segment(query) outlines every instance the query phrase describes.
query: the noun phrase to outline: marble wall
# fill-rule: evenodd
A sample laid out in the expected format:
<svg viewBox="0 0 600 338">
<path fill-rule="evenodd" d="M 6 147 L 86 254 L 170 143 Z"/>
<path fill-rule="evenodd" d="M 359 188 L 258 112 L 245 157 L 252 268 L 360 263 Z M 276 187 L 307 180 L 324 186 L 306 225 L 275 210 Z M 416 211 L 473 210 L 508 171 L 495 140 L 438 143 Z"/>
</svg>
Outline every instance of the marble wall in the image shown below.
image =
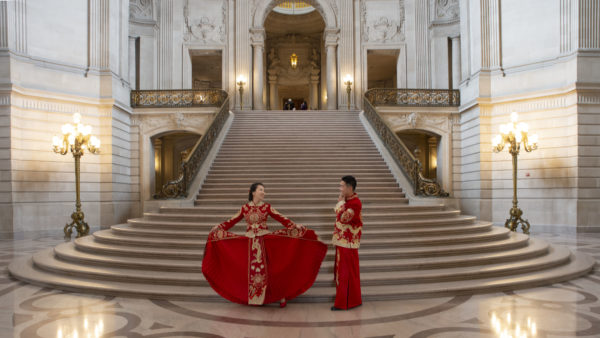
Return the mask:
<svg viewBox="0 0 600 338">
<path fill-rule="evenodd" d="M 90 124 L 102 142 L 101 155 L 83 155 L 81 169 L 81 196 L 87 221 L 93 226 L 115 224 L 137 213 L 139 206 L 139 191 L 137 155 L 137 144 L 131 135 L 128 73 L 128 31 L 129 1 L 90 0 L 86 2 L 56 1 L 50 5 L 44 0 L 19 0 L 0 3 L 0 30 L 6 34 L 0 43 L 0 61 L 2 68 L 0 75 L 0 101 L 2 140 L 0 144 L 1 167 L 0 232 L 13 232 L 46 229 L 62 229 L 75 207 L 74 161 L 71 155 L 62 156 L 52 152 L 51 145 L 52 136 L 60 133 L 60 125 L 72 121 L 72 113 L 80 113 L 84 124 Z"/>
<path fill-rule="evenodd" d="M 511 160 L 506 152 L 495 154 L 491 152 L 491 138 L 514 110 L 540 137 L 540 150 L 520 155 L 519 170 L 520 203 L 532 223 L 588 227 L 597 220 L 596 206 L 600 200 L 600 117 L 600 9 L 594 0 L 519 1 L 515 0 L 308 0 L 323 18 L 325 25 L 321 55 L 321 108 L 344 110 L 348 103 L 342 79 L 347 73 L 355 79 L 349 105 L 360 110 L 367 85 L 367 54 L 369 50 L 388 50 L 398 56 L 396 80 L 399 88 L 460 88 L 461 107 L 444 111 L 410 108 L 384 112 L 397 129 L 409 128 L 407 117 L 415 113 L 420 128 L 442 134 L 444 172 L 440 174 L 444 187 L 455 196 L 464 212 L 503 224 L 511 203 Z M 148 197 L 148 138 L 153 134 L 143 127 L 149 112 L 135 112 L 129 105 L 129 91 L 139 77 L 140 89 L 192 88 L 191 55 L 205 51 L 221 51 L 223 87 L 231 96 L 232 108 L 241 106 L 235 80 L 240 75 L 245 76 L 244 107 L 265 107 L 268 76 L 253 77 L 253 71 L 266 63 L 264 20 L 278 1 L 190 0 L 101 0 L 73 1 L 15 0 L 0 3 L 0 231 L 20 231 L 61 227 L 73 208 L 74 189 L 71 157 L 52 154 L 49 140 L 78 111 L 104 142 L 101 156 L 83 156 L 83 206 L 90 223 L 110 225 L 137 214 Z M 201 135 L 209 120 L 206 112 L 194 128 Z M 162 122 L 177 130 L 170 112 L 165 112 Z"/>
<path fill-rule="evenodd" d="M 530 124 L 530 131 L 539 134 L 539 149 L 531 153 L 522 152 L 519 158 L 519 202 L 532 224 L 546 224 L 576 226 L 583 228 L 598 224 L 592 215 L 597 215 L 596 205 L 600 196 L 597 162 L 600 141 L 597 137 L 600 93 L 598 42 L 599 26 L 595 24 L 600 16 L 599 7 L 590 2 L 565 0 L 550 2 L 540 0 L 528 1 L 526 5 L 518 1 L 503 1 L 501 8 L 496 0 L 476 1 L 467 0 L 460 3 L 462 55 L 461 106 L 461 122 L 460 146 L 455 152 L 455 178 L 456 196 L 461 199 L 463 211 L 503 224 L 511 205 L 512 193 L 512 163 L 507 151 L 493 155 L 491 148 L 491 137 L 499 132 L 499 125 L 508 122 L 511 111 L 519 112 L 521 120 Z M 540 18 L 533 23 L 531 18 Z"/>
</svg>

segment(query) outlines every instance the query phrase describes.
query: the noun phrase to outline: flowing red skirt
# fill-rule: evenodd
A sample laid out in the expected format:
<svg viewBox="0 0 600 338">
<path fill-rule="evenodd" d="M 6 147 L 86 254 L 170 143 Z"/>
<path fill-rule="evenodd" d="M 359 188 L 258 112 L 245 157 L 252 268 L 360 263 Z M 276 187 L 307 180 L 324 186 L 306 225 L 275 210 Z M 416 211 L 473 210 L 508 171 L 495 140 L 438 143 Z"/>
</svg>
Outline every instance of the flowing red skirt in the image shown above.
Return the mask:
<svg viewBox="0 0 600 338">
<path fill-rule="evenodd" d="M 202 264 L 202 271 L 206 279 L 214 290 L 225 299 L 242 304 L 249 304 L 249 297 L 257 281 L 257 275 L 253 270 L 262 266 L 266 273 L 261 276 L 259 282 L 264 282 L 264 298 L 260 298 L 262 304 L 277 302 L 284 298 L 290 300 L 305 292 L 311 287 L 315 280 L 327 250 L 327 246 L 319 240 L 313 230 L 294 231 L 294 229 L 283 229 L 254 239 L 237 235 L 221 230 L 219 235 L 211 234 L 206 244 Z M 256 263 L 256 253 L 262 251 L 261 259 Z"/>
</svg>

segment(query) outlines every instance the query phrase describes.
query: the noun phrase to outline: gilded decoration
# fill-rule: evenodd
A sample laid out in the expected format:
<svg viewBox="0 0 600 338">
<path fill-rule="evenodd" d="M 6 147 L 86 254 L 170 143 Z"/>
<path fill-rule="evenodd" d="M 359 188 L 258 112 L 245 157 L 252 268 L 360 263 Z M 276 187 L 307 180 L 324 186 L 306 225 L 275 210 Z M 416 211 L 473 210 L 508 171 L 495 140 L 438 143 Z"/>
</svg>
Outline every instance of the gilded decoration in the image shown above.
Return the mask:
<svg viewBox="0 0 600 338">
<path fill-rule="evenodd" d="M 365 94 L 366 99 L 374 106 L 460 106 L 460 97 L 459 90 L 422 89 L 394 89 L 382 88 L 380 89 L 370 89 Z"/>
<path fill-rule="evenodd" d="M 208 107 L 212 106 L 221 107 L 228 95 L 223 89 L 191 89 L 189 90 L 131 90 L 131 107 L 136 108 L 149 108 L 182 107 L 200 107 L 204 106 Z"/>
<path fill-rule="evenodd" d="M 389 89 L 373 89 L 365 92 L 364 103 L 364 115 L 378 135 L 382 142 L 391 154 L 398 165 L 413 186 L 414 194 L 427 197 L 446 197 L 450 195 L 443 190 L 439 182 L 424 177 L 422 165 L 408 149 L 377 112 L 374 106 L 375 104 L 386 105 L 381 103 L 387 103 L 387 105 L 400 105 L 398 104 L 390 104 L 398 101 L 388 101 L 383 99 L 388 97 L 388 93 L 393 93 L 403 90 Z"/>
</svg>

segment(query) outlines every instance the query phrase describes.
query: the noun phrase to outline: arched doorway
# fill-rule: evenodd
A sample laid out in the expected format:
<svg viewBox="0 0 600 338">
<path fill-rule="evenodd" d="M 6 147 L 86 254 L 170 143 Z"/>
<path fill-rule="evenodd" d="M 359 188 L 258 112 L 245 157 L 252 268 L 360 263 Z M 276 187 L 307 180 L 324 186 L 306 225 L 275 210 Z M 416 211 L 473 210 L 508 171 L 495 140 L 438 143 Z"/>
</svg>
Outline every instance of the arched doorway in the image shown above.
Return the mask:
<svg viewBox="0 0 600 338">
<path fill-rule="evenodd" d="M 428 178 L 437 180 L 443 176 L 441 172 L 440 166 L 438 166 L 438 159 L 440 158 L 441 144 L 442 137 L 439 135 L 432 132 L 416 129 L 409 129 L 400 131 L 396 133 L 406 146 L 421 163 L 423 168 L 423 176 Z"/>
<path fill-rule="evenodd" d="M 151 137 L 151 141 L 153 149 L 154 163 L 154 181 L 152 194 L 159 194 L 164 184 L 179 177 L 181 165 L 184 160 L 202 135 L 196 133 L 183 131 L 169 131 Z"/>
<path fill-rule="evenodd" d="M 320 109 L 322 102 L 319 94 L 321 86 L 323 39 L 323 32 L 325 28 L 325 23 L 319 12 L 309 5 L 301 1 L 290 1 L 282 4 L 271 11 L 265 21 L 265 46 L 267 53 L 267 60 L 266 64 L 268 85 L 267 90 L 269 109 L 274 110 L 283 109 L 283 100 L 290 98 L 295 102 L 295 107 L 299 108 L 301 102 L 306 101 L 310 109 Z"/>
<path fill-rule="evenodd" d="M 308 82 L 312 81 L 317 82 L 317 86 L 310 86 L 308 93 L 309 99 L 313 96 L 311 108 L 325 108 L 329 110 L 337 110 L 337 46 L 339 35 L 338 25 L 335 14 L 329 2 L 322 0 L 258 0 L 253 18 L 253 26 L 251 30 L 251 36 L 253 51 L 252 79 L 253 85 L 253 100 L 255 109 L 264 109 L 265 104 L 276 108 L 280 106 L 280 94 L 278 90 L 279 73 L 275 72 L 277 65 L 273 66 L 273 61 L 281 63 L 289 62 L 288 55 L 279 55 L 276 47 L 272 52 L 270 47 L 265 45 L 267 20 L 273 12 L 283 15 L 290 15 L 274 9 L 295 6 L 305 11 L 293 14 L 303 15 L 318 15 L 320 21 L 318 25 L 321 37 L 320 44 L 313 54 L 313 49 L 309 47 L 305 57 L 305 69 L 295 70 L 291 73 L 303 71 L 303 74 L 309 73 Z M 290 45 L 295 44 L 294 39 L 300 43 L 304 42 L 297 32 L 293 30 L 286 34 Z M 295 27 L 288 22 L 284 25 L 289 29 Z M 315 67 L 311 61 L 319 61 Z M 305 7 L 310 7 L 314 10 L 307 11 Z M 300 22 L 294 26 L 301 26 Z M 271 74 L 275 74 L 274 81 Z M 318 70 L 319 74 L 314 74 Z M 322 90 L 326 87 L 326 92 Z M 303 95 L 307 95 L 305 90 Z M 271 92 L 276 94 L 271 96 Z M 271 84 L 275 85 L 274 89 Z"/>
</svg>

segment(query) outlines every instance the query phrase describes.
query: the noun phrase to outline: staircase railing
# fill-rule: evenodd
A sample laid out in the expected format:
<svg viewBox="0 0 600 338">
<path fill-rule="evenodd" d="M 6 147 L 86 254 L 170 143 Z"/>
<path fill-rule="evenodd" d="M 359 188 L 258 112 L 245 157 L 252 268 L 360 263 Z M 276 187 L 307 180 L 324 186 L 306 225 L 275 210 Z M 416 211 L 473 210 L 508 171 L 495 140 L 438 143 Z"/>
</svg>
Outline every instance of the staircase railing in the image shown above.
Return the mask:
<svg viewBox="0 0 600 338">
<path fill-rule="evenodd" d="M 450 195 L 443 190 L 439 182 L 433 179 L 426 178 L 422 175 L 423 170 L 421 162 L 417 159 L 413 155 L 402 141 L 392 130 L 382 117 L 378 114 L 372 102 L 386 102 L 382 105 L 408 105 L 411 103 L 397 103 L 400 101 L 389 101 L 389 97 L 395 97 L 404 96 L 400 92 L 408 90 L 402 89 L 373 89 L 366 92 L 364 96 L 364 115 L 376 132 L 383 143 L 412 185 L 415 195 L 431 197 L 447 197 Z M 434 95 L 428 94 L 428 101 Z M 423 92 L 427 90 L 417 90 Z M 453 93 L 450 97 L 454 97 Z M 414 100 L 410 98 L 408 101 Z M 418 102 L 422 102 L 419 98 Z M 426 105 L 422 103 L 418 105 Z"/>
<path fill-rule="evenodd" d="M 211 124 L 204 135 L 199 139 L 186 158 L 183 160 L 179 169 L 179 176 L 177 179 L 170 181 L 163 185 L 161 191 L 153 196 L 156 199 L 167 199 L 184 198 L 188 196 L 190 186 L 208 155 L 227 120 L 229 115 L 229 101 L 228 94 L 224 91 L 218 89 L 219 94 L 217 95 L 215 90 L 215 102 L 220 103 L 220 108 Z M 216 100 L 217 97 L 222 97 L 224 100 Z M 210 106 L 215 104 L 203 104 Z M 193 92 L 199 92 L 194 90 Z"/>
<path fill-rule="evenodd" d="M 200 107 L 204 106 L 208 107 L 212 106 L 221 107 L 228 96 L 227 92 L 221 89 L 191 89 L 187 90 L 131 90 L 131 107 L 136 108 L 165 108 L 169 107 L 173 108 L 182 107 Z"/>
</svg>

